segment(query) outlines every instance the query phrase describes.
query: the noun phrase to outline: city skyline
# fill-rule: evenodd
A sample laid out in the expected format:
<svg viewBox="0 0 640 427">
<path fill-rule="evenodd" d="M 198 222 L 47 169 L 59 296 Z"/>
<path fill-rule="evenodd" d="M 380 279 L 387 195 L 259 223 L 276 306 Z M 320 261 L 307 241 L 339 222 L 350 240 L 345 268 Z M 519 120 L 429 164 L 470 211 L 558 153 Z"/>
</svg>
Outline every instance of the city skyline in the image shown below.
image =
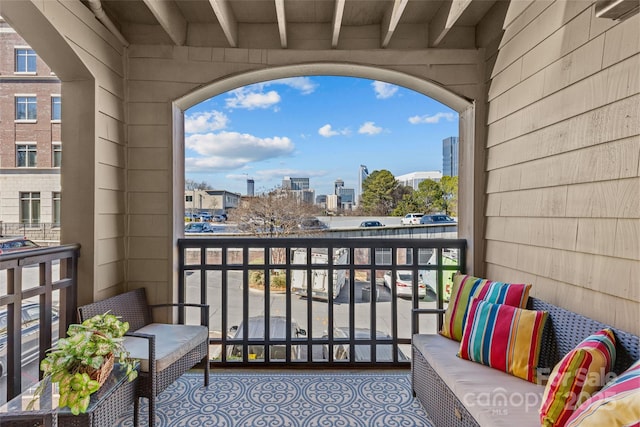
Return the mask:
<svg viewBox="0 0 640 427">
<path fill-rule="evenodd" d="M 359 189 L 360 166 L 365 164 L 370 172 L 386 169 L 396 176 L 417 171 L 442 170 L 442 140 L 458 134 L 458 114 L 441 103 L 409 89 L 377 81 L 357 78 L 326 76 L 313 76 L 284 79 L 247 86 L 225 93 L 196 105 L 185 112 L 185 164 L 186 178 L 206 182 L 213 188 L 246 194 L 248 179 L 253 179 L 256 194 L 281 186 L 283 177 L 309 178 L 316 195 L 332 194 L 335 180 L 344 180 L 346 188 Z"/>
</svg>

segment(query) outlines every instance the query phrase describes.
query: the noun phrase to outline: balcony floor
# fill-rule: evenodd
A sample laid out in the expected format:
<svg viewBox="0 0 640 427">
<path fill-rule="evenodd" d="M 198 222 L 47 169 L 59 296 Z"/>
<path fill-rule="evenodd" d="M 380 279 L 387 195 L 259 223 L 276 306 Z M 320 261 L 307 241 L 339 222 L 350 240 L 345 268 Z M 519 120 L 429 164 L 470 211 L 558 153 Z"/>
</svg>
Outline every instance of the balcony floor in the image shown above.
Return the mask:
<svg viewBox="0 0 640 427">
<path fill-rule="evenodd" d="M 217 370 L 213 369 L 211 374 L 209 387 L 204 389 L 202 373 L 192 372 L 185 374 L 158 397 L 156 425 L 165 427 L 191 425 L 216 426 L 359 426 L 363 427 L 401 425 L 433 427 L 422 406 L 412 395 L 409 370 L 316 371 L 306 370 L 241 370 L 235 369 Z M 133 406 L 118 419 L 117 426 L 133 426 Z M 147 426 L 148 408 L 146 398 L 141 405 L 141 426 Z"/>
</svg>

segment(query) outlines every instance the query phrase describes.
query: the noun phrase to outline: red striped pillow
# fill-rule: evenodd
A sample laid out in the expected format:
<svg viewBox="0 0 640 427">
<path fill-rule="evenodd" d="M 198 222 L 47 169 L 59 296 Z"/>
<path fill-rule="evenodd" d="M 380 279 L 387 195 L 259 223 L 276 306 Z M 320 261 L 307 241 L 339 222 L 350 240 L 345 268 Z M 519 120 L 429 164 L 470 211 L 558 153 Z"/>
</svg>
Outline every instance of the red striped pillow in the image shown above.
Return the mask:
<svg viewBox="0 0 640 427">
<path fill-rule="evenodd" d="M 640 426 L 640 360 L 637 360 L 630 368 L 614 379 L 576 409 L 565 425 L 565 427 L 635 427 Z"/>
<path fill-rule="evenodd" d="M 612 330 L 604 329 L 584 339 L 575 349 L 565 355 L 552 371 L 546 386 L 540 411 L 541 426 L 563 426 L 576 408 L 605 384 L 606 375 L 610 373 L 615 361 L 616 354 L 615 345 L 615 338 Z"/>
<path fill-rule="evenodd" d="M 440 334 L 453 340 L 460 341 L 462 337 L 466 321 L 468 308 L 470 304 L 471 298 L 476 297 L 483 300 L 494 303 L 505 304 L 516 307 L 524 308 L 527 304 L 529 292 L 531 284 L 514 284 L 502 282 L 497 282 L 468 275 L 458 274 L 454 274 L 452 293 L 450 301 L 445 312 L 443 326 Z"/>
<path fill-rule="evenodd" d="M 496 304 L 473 298 L 472 300 L 458 354 L 461 358 L 481 363 L 534 383 L 537 383 L 537 367 L 539 359 L 543 328 L 549 312 L 522 309 L 502 304 Z"/>
</svg>

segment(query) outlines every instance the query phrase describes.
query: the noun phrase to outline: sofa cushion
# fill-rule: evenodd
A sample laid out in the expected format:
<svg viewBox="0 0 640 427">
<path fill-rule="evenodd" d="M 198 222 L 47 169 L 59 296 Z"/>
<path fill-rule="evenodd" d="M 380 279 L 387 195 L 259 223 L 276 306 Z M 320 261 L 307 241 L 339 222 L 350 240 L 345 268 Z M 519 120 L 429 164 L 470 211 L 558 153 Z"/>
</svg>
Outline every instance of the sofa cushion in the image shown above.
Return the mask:
<svg viewBox="0 0 640 427">
<path fill-rule="evenodd" d="M 502 304 L 496 304 L 473 298 L 468 313 L 468 317 L 458 353 L 459 357 L 480 363 L 508 373 L 531 382 L 537 382 L 537 368 L 540 352 L 543 328 L 548 315 L 548 312 L 522 309 Z"/>
<path fill-rule="evenodd" d="M 162 371 L 193 349 L 204 342 L 208 339 L 208 330 L 206 326 L 194 325 L 182 325 L 170 324 L 152 323 L 134 331 L 138 333 L 152 335 L 156 336 L 156 368 L 158 372 Z M 125 337 L 124 344 L 125 348 L 130 352 L 131 357 L 140 360 L 141 368 L 141 372 L 149 372 L 149 363 L 148 340 L 144 338 L 134 337 Z"/>
<path fill-rule="evenodd" d="M 516 377 L 489 367 L 452 356 L 458 351 L 459 343 L 435 334 L 417 334 L 413 336 L 412 344 L 425 358 L 436 372 L 459 399 L 474 419 L 482 426 L 500 427 L 527 426 L 539 425 L 538 410 L 544 390 L 543 386 L 528 382 Z"/>
<path fill-rule="evenodd" d="M 443 326 L 440 332 L 443 336 L 459 341 L 461 340 L 467 315 L 469 305 L 471 298 L 476 297 L 490 302 L 504 304 L 522 308 L 526 306 L 531 285 L 529 284 L 513 284 L 501 282 L 497 282 L 458 273 L 454 275 L 452 291 L 450 302 L 445 312 Z"/>
<path fill-rule="evenodd" d="M 565 427 L 599 427 L 604 426 L 611 427 L 636 426 L 640 425 L 640 359 L 627 370 L 607 384 L 599 391 L 576 409 L 565 425 Z"/>
<path fill-rule="evenodd" d="M 553 368 L 546 386 L 540 413 L 541 426 L 563 426 L 576 408 L 604 385 L 606 376 L 612 369 L 616 357 L 615 338 L 611 329 L 604 329 L 588 337 L 563 357 L 561 361 Z"/>
</svg>

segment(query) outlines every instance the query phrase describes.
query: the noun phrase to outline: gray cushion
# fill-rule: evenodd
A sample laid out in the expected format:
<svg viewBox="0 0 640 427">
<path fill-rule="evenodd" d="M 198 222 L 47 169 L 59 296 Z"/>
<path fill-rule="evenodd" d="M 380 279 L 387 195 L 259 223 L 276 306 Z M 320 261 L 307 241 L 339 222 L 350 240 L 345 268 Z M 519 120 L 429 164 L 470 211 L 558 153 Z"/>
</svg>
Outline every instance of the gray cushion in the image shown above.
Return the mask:
<svg viewBox="0 0 640 427">
<path fill-rule="evenodd" d="M 476 421 L 482 426 L 498 427 L 502 426 L 515 427 L 540 426 L 538 412 L 545 386 L 531 383 L 527 381 L 478 363 L 462 359 L 456 356 L 460 343 L 435 334 L 419 334 L 413 336 L 413 343 L 437 373 L 455 394 Z"/>
<path fill-rule="evenodd" d="M 207 327 L 198 325 L 178 325 L 170 324 L 152 323 L 139 329 L 134 332 L 144 334 L 155 335 L 156 339 L 156 366 L 157 372 L 162 371 L 186 354 L 191 350 L 208 339 L 208 331 Z M 148 340 L 143 338 L 133 337 L 125 337 L 124 344 L 125 348 L 129 351 L 132 358 L 139 359 L 141 364 L 141 372 L 149 372 Z"/>
</svg>

